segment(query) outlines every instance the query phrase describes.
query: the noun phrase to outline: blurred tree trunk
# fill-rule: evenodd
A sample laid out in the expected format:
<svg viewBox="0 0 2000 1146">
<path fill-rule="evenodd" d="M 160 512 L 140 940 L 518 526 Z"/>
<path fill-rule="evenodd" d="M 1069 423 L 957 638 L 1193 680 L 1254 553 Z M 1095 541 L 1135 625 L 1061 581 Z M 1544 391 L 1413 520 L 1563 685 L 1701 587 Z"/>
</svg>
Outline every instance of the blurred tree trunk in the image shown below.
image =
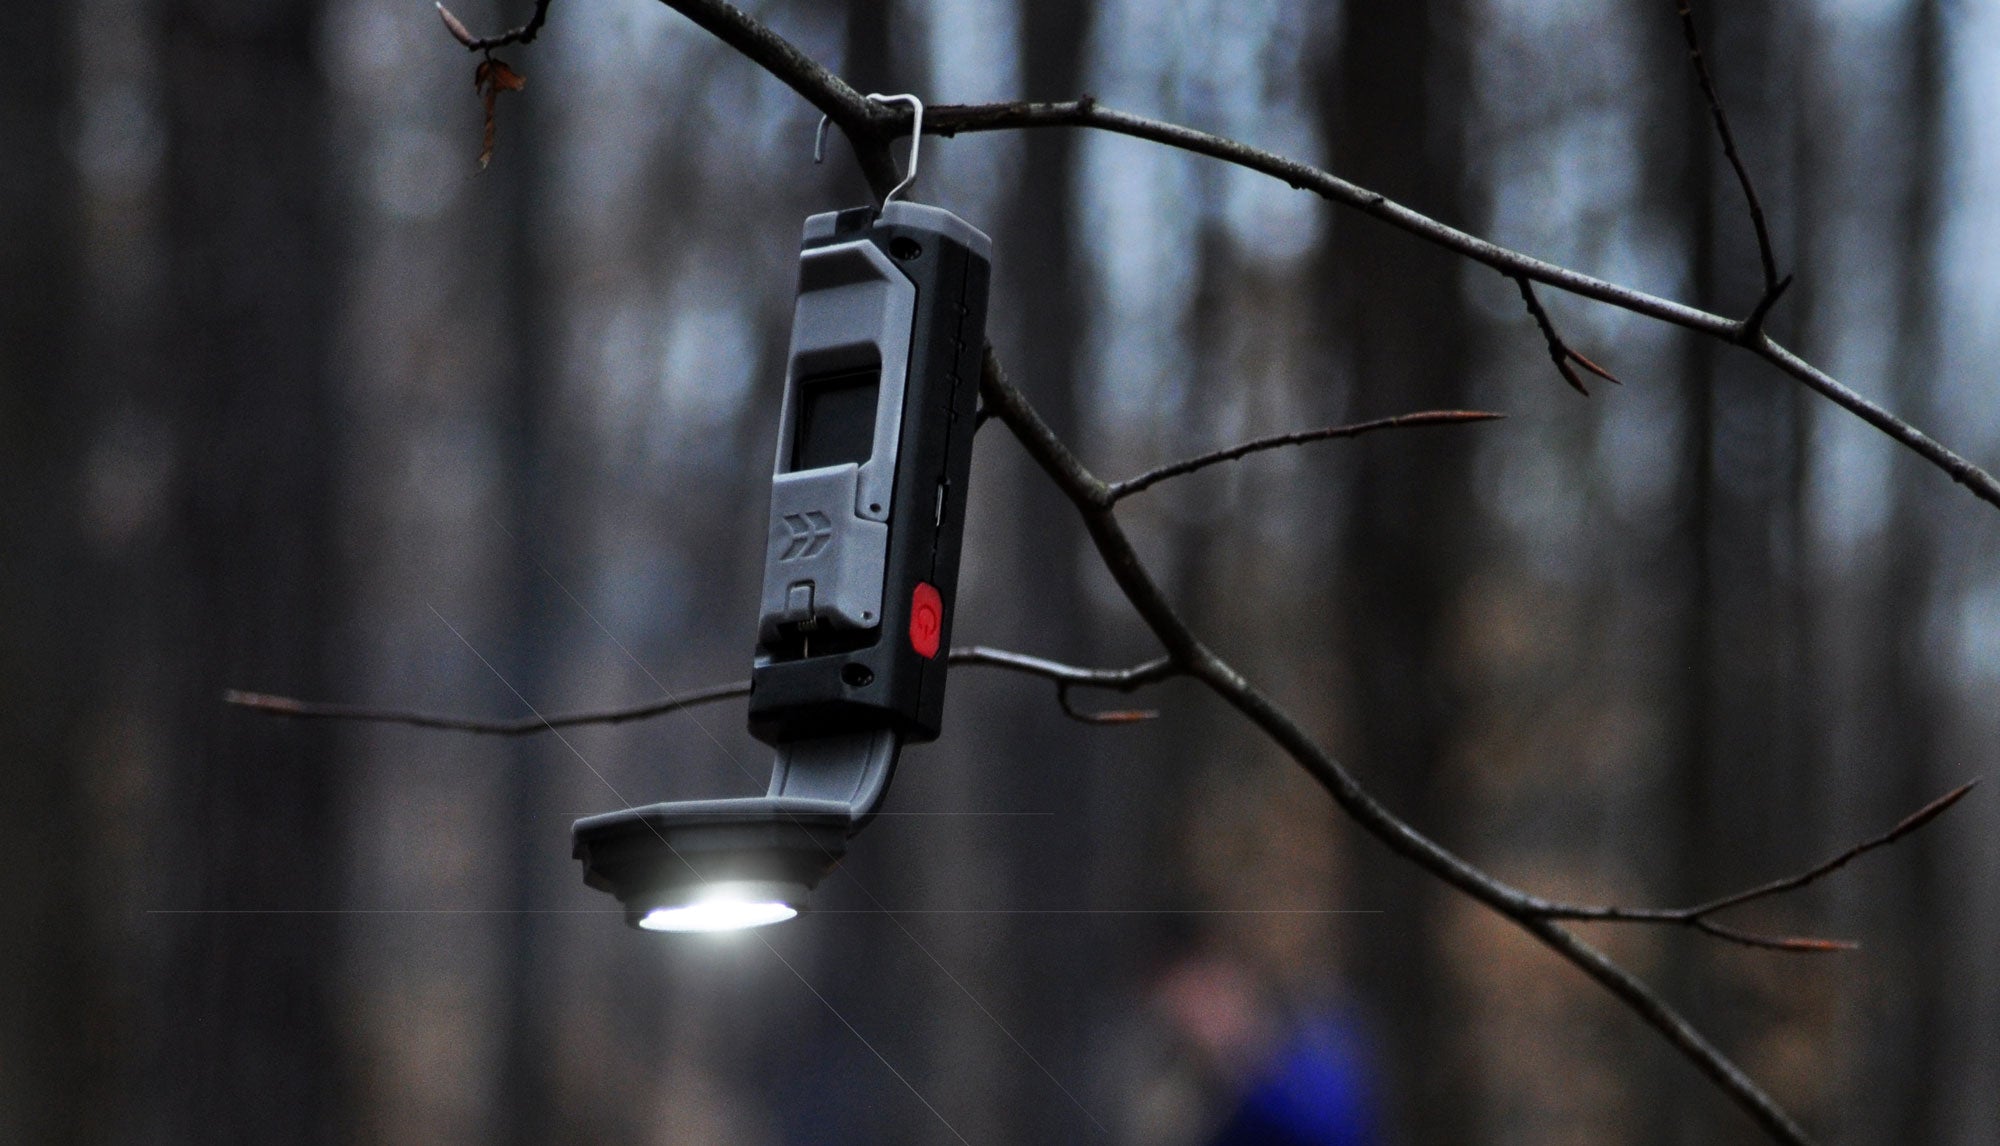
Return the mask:
<svg viewBox="0 0 2000 1146">
<path fill-rule="evenodd" d="M 1936 504 L 1949 498 L 1952 487 L 1904 451 L 1896 451 L 1891 470 L 1891 503 L 1872 613 L 1869 693 L 1879 698 L 1878 724 L 1867 759 L 1878 780 L 1868 822 L 1887 822 L 1934 797 L 1942 787 L 1964 778 L 1946 769 L 1941 750 L 1947 708 L 1936 664 L 1950 653 L 1933 636 L 1939 566 Z M 1870 945 L 1887 967 L 1884 1035 L 1863 1056 L 1863 1075 L 1883 1086 L 1883 1140 L 1944 1142 L 1944 1099 L 1955 1076 L 1949 989 L 1955 927 L 1946 906 L 1948 872 L 1942 840 L 1921 836 L 1889 857 L 1891 877 L 1873 915 L 1881 941 Z M 1904 14 L 1906 51 L 1899 122 L 1905 179 L 1897 218 L 1896 309 L 1888 369 L 1887 406 L 1920 425 L 1935 425 L 1932 385 L 1939 367 L 1940 232 L 1943 212 L 1945 82 L 1944 14 L 1939 0 L 1917 0 Z"/>
<path fill-rule="evenodd" d="M 1707 340 L 1684 339 L 1678 370 L 1683 412 L 1677 493 L 1680 564 L 1672 580 L 1678 584 L 1679 628 L 1671 702 L 1674 753 L 1667 795 L 1670 866 L 1666 902 L 1694 903 L 1720 892 L 1718 880 L 1735 875 L 1736 865 L 1717 856 L 1717 608 L 1724 591 L 1717 585 L 1716 385 L 1722 348 Z M 1672 184 L 1680 189 L 1694 306 L 1717 307 L 1717 179 L 1713 139 L 1705 106 L 1680 99 L 1679 122 L 1686 124 L 1681 178 Z M 1675 995 L 1706 1029 L 1713 1012 L 1701 945 L 1686 937 L 1672 936 L 1666 978 Z M 1677 1103 L 1673 1114 L 1651 1127 L 1662 1142 L 1700 1142 L 1712 1121 Z M 1662 1085 L 1671 1093 L 1685 1081 L 1670 1067 Z"/>
<path fill-rule="evenodd" d="M 1343 748 L 1353 767 L 1397 813 L 1451 846 L 1456 816 L 1443 797 L 1442 773 L 1459 734 L 1459 703 L 1449 629 L 1472 554 L 1471 448 L 1464 439 L 1438 435 L 1358 447 L 1336 566 L 1343 587 L 1337 618 L 1352 724 Z M 1358 0 L 1345 6 L 1339 57 L 1322 78 L 1323 132 L 1334 171 L 1444 221 L 1466 223 L 1464 127 L 1469 103 L 1463 35 L 1469 13 L 1461 0 Z M 1457 262 L 1371 220 L 1337 216 L 1320 289 L 1349 368 L 1348 416 L 1358 418 L 1466 405 L 1469 328 Z M 1448 958 L 1439 943 L 1443 895 L 1433 881 L 1378 848 L 1357 856 L 1360 892 L 1389 910 L 1364 929 L 1356 984 L 1375 1012 L 1385 1044 L 1387 1124 L 1408 1142 L 1462 1142 L 1475 1136 Z"/>
<path fill-rule="evenodd" d="M 1082 425 L 1081 351 L 1086 336 L 1084 263 L 1077 243 L 1080 132 L 1027 132 L 1020 139 L 1022 157 L 1015 193 L 997 222 L 993 315 L 1010 315 L 1021 341 L 1006 354 L 1011 372 L 1056 431 L 1074 442 Z M 1026 485 L 1015 504 L 1019 569 L 1008 581 L 1019 589 L 1009 629 L 1030 652 L 1087 663 L 1093 646 L 1079 569 L 1084 536 L 1071 506 L 1039 472 L 1025 466 Z M 1059 1079 L 1082 1080 L 1095 1001 L 1091 969 L 1074 958 L 1088 933 L 1066 938 L 1027 916 L 1010 922 L 1001 941 L 1019 953 L 996 994 L 1034 1002 L 999 1012 L 1004 1022 L 1026 1021 L 1016 1031 Z M 1015 694 L 1025 709 L 1002 717 L 1015 732 L 1004 738 L 1005 756 L 989 764 L 991 807 L 1026 809 L 1090 809 L 1110 778 L 1084 762 L 1091 748 L 1078 740 L 1079 727 L 1051 711 L 1047 692 L 1028 690 Z M 1017 41 L 1024 98 L 1072 99 L 1084 92 L 1088 44 L 1098 5 L 1090 0 L 1019 0 Z M 1084 906 L 1098 853 L 1091 835 L 1059 820 L 1010 852 L 997 901 L 1026 906 Z M 1007 1121 L 1003 1141 L 1057 1141 L 1090 1133 L 1073 1107 L 1005 1041 L 993 1047 L 1009 1058 L 1000 1099 Z M 1078 917 L 1078 927 L 1095 927 L 1089 917 Z"/>
<path fill-rule="evenodd" d="M 82 275 L 79 179 L 64 145 L 64 122 L 75 93 L 74 13 L 66 6 L 41 3 L 11 14 L 8 47 L 0 50 L 0 150 L 8 169 L 0 185 L 0 418 L 0 774 L 8 783 L 0 825 L 0 890 L 16 940 L 0 946 L 0 1140 L 53 1143 L 84 1140 L 101 1113 L 90 1105 L 89 1015 L 85 1006 L 94 959 L 84 873 L 94 862 L 82 807 L 87 766 L 84 740 L 104 657 L 96 572 L 83 530 L 86 445 L 94 425 L 89 394 L 75 368 Z"/>
<path fill-rule="evenodd" d="M 223 689 L 246 686 L 306 696 L 330 695 L 332 634 L 343 588 L 332 528 L 336 489 L 337 403 L 328 357 L 333 302 L 342 267 L 332 213 L 343 168 L 327 146 L 329 109 L 315 55 L 321 6 L 309 0 L 248 5 L 207 0 L 169 0 L 158 12 L 165 47 L 167 343 L 159 348 L 159 394 L 169 407 L 181 477 L 177 541 L 159 567 L 179 723 L 154 851 L 161 906 L 260 911 L 338 906 L 343 852 L 335 740 L 223 709 Z M 344 1142 L 343 1060 L 332 998 L 340 951 L 335 917 L 283 914 L 155 916 L 164 951 L 154 991 L 158 1029 L 149 1142 Z"/>
<path fill-rule="evenodd" d="M 1826 830 L 1834 786 L 1825 782 L 1826 771 L 1833 766 L 1829 695 L 1836 675 L 1824 669 L 1829 606 L 1822 548 L 1812 517 L 1815 417 L 1822 399 L 1801 385 L 1788 389 L 1790 446 L 1785 492 L 1790 564 L 1789 618 L 1794 637 L 1790 644 L 1788 731 L 1797 803 L 1792 840 L 1816 855 L 1830 846 Z M 1827 62 L 1818 13 L 1786 13 L 1792 37 L 1795 81 L 1802 96 L 1787 115 L 1792 176 L 1787 212 L 1792 218 L 1791 266 L 1797 280 L 1768 321 L 1773 333 L 1817 362 L 1825 356 L 1825 316 L 1821 314 L 1828 264 L 1814 240 L 1829 228 L 1832 214 L 1826 202 L 1837 169 L 1834 149 L 1824 142 L 1834 134 L 1831 111 L 1816 91 Z"/>
<path fill-rule="evenodd" d="M 1684 414 L 1679 478 L 1679 641 L 1674 768 L 1664 801 L 1670 810 L 1668 901 L 1692 902 L 1721 893 L 1753 874 L 1795 861 L 1805 788 L 1794 710 L 1800 621 L 1791 584 L 1801 571 L 1798 402 L 1755 364 L 1712 340 L 1683 338 L 1679 368 Z M 1764 291 L 1756 239 L 1738 180 L 1725 158 L 1673 12 L 1661 9 L 1648 32 L 1653 50 L 1675 64 L 1671 117 L 1681 130 L 1675 191 L 1694 305 L 1719 313 L 1748 314 Z M 1784 124 L 1770 97 L 1784 86 L 1773 73 L 1783 16 L 1767 3 L 1698 9 L 1703 50 L 1744 159 L 1772 221 L 1781 267 L 1788 255 L 1773 204 L 1790 201 Z M 1768 980 L 1744 977 L 1742 968 L 1691 936 L 1672 936 L 1666 979 L 1672 991 L 1727 1053 L 1745 1055 L 1759 1031 L 1778 1022 Z M 1745 1140 L 1755 1134 L 1721 1103 L 1676 1104 L 1677 1117 L 1660 1120 L 1652 1132 L 1666 1142 Z M 1685 1073 L 1668 1071 L 1661 1085 L 1684 1086 Z"/>
<path fill-rule="evenodd" d="M 570 532 L 569 489 L 577 460 L 563 452 L 570 423 L 561 396 L 564 374 L 555 350 L 562 336 L 564 308 L 555 291 L 553 173 L 550 155 L 552 100 L 531 91 L 522 98 L 502 100 L 499 144 L 486 178 L 495 244 L 484 255 L 500 290 L 493 403 L 501 479 L 500 500 L 502 609 L 493 616 L 508 634 L 494 665 L 506 676 L 502 694 L 517 692 L 531 705 L 546 711 L 557 676 L 568 600 L 557 580 L 579 550 Z M 501 964 L 505 1001 L 498 1130 L 502 1140 L 526 1146 L 580 1137 L 600 1123 L 566 1121 L 605 1113 L 567 1108 L 557 1090 L 559 1017 L 552 1010 L 562 972 L 557 944 L 561 918 L 537 913 L 569 880 L 568 841 L 551 806 L 557 772 L 577 765 L 569 749 L 554 737 L 529 737 L 504 745 L 508 902 L 522 913 L 506 916 Z M 538 60 L 553 62 L 552 44 L 543 40 Z"/>
<path fill-rule="evenodd" d="M 904 81 L 908 74 L 921 74 L 921 69 L 899 68 L 893 36 L 901 22 L 896 19 L 899 5 L 891 0 L 849 0 L 844 55 L 843 78 L 858 91 L 894 94 L 907 90 Z"/>
</svg>

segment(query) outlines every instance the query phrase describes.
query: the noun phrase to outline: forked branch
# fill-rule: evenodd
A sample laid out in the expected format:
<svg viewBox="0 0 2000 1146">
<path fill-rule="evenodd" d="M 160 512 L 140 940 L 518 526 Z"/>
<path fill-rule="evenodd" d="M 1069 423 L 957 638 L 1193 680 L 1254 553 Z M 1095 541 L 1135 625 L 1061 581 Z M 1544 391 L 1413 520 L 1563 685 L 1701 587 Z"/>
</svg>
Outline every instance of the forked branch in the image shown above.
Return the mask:
<svg viewBox="0 0 2000 1146">
<path fill-rule="evenodd" d="M 1639 908 L 1548 903 L 1541 912 L 1548 917 L 1577 920 L 1682 924 L 1727 940 L 1751 946 L 1810 952 L 1846 950 L 1858 945 L 1850 941 L 1803 937 L 1776 937 L 1756 935 L 1715 923 L 1710 917 L 1724 910 L 1804 888 L 1870 851 L 1890 845 L 1929 824 L 1971 792 L 1980 781 L 1976 779 L 1955 788 L 1903 818 L 1889 830 L 1854 845 L 1823 862 L 1797 874 L 1684 908 Z"/>
<path fill-rule="evenodd" d="M 1550 317 L 1535 294 L 1531 281 L 1524 276 L 1513 276 L 1529 312 L 1543 335 L 1551 358 L 1559 373 L 1570 386 L 1584 396 L 1589 397 L 1588 390 L 1572 368 L 1572 363 L 1607 381 L 1622 385 L 1622 381 L 1602 367 L 1573 349 L 1558 334 Z"/>
<path fill-rule="evenodd" d="M 1114 579 L 1176 663 L 1252 722 L 1307 772 L 1354 821 L 1404 858 L 1520 926 L 1611 991 L 1704 1072 L 1778 1141 L 1800 1145 L 1809 1141 L 1802 1128 L 1755 1083 L 1647 985 L 1560 924 L 1546 912 L 1549 902 L 1510 886 L 1433 841 L 1387 809 L 1284 709 L 1266 696 L 1199 639 L 1160 590 L 1103 497 L 1109 487 L 1094 476 L 1054 434 L 1004 372 L 996 354 L 987 347 L 981 397 L 1073 504 Z"/>
<path fill-rule="evenodd" d="M 1422 240 L 1499 271 L 1690 330 L 1744 348 L 1914 452 L 1988 503 L 2000 508 L 2000 480 L 1770 338 L 1762 329 L 1763 316 L 1777 296 L 1770 291 L 1753 315 L 1738 321 L 1574 270 L 1493 243 L 1439 221 L 1315 167 L 1217 135 L 1108 108 L 1092 99 L 1057 102 L 1022 101 L 979 105 L 943 105 L 925 110 L 925 131 L 947 135 L 978 131 L 1071 127 L 1110 131 L 1221 160 L 1274 178 L 1370 216 Z M 669 0 L 675 8 L 702 6 L 695 0 Z M 898 127 L 907 133 L 910 118 L 903 112 Z"/>
</svg>

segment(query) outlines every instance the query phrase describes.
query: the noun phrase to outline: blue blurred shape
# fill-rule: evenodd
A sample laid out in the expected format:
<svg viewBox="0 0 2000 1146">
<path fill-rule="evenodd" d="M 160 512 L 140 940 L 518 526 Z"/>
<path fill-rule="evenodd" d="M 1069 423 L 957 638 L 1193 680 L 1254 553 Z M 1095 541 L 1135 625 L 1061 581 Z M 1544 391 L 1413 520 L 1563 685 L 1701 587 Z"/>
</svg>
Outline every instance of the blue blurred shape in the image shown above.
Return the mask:
<svg viewBox="0 0 2000 1146">
<path fill-rule="evenodd" d="M 1320 1016 L 1301 1025 L 1251 1083 L 1226 1123 L 1212 1140 L 1211 1146 L 1363 1146 L 1376 1142 L 1370 1072 L 1354 1023 L 1337 1016 Z"/>
</svg>

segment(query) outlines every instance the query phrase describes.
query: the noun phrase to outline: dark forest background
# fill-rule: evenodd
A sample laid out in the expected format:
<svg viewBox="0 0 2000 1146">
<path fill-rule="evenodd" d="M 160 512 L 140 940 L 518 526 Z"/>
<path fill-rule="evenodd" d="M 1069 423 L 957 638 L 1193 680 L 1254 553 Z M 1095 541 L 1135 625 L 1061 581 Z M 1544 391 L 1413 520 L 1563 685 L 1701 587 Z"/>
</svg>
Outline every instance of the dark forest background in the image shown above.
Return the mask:
<svg viewBox="0 0 2000 1146">
<path fill-rule="evenodd" d="M 866 196 L 843 144 L 814 168 L 808 105 L 669 10 L 646 0 L 561 0 L 537 43 L 503 52 L 528 85 L 501 98 L 497 154 L 483 173 L 473 63 L 419 0 L 87 0 L 11 8 L 0 58 L 0 1061 L 0 1139 L 11 1142 L 932 1143 L 1075 1142 L 1203 1143 L 1290 1030 L 1332 1014 L 1359 1045 L 1387 1141 L 1670 1144 L 1754 1141 L 1749 1122 L 1610 998 L 1523 936 L 1360 837 L 1300 771 L 1192 685 L 1104 705 L 1158 707 L 1157 722 L 1090 728 L 1063 718 L 1045 681 L 958 671 L 943 740 L 907 754 L 888 808 L 801 920 L 757 942 L 632 932 L 568 857 L 568 821 L 618 804 L 590 769 L 644 801 L 761 791 L 768 758 L 729 705 L 547 740 L 288 722 L 223 707 L 225 688 L 501 716 L 637 702 L 746 674 L 800 220 Z M 1582 398 L 1561 384 L 1511 282 L 1275 182 L 1126 138 L 1048 131 L 927 141 L 917 193 L 990 231 L 997 249 L 991 338 L 1043 414 L 1109 477 L 1258 434 L 1442 406 L 1502 410 L 1508 421 L 1267 453 L 1135 497 L 1124 514 L 1200 631 L 1297 713 L 1405 818 L 1507 879 L 1565 898 L 1686 903 L 1806 866 L 1993 765 L 2000 738 L 2000 515 L 1747 355 L 1616 311 L 1543 292 L 1568 340 L 1627 381 Z M 1761 290 L 1750 226 L 1692 80 L 1673 5 L 1472 0 L 906 0 L 752 4 L 753 11 L 860 87 L 947 102 L 1083 95 L 1292 154 L 1507 245 L 1724 313 L 1746 313 Z M 1771 319 L 1773 334 L 1989 468 L 1999 463 L 2000 13 L 1946 0 L 1753 1 L 1701 7 L 1711 60 L 1795 286 Z M 1984 791 L 1932 829 L 1744 922 L 1861 940 L 1858 953 L 1792 957 L 1652 930 L 1593 930 L 1831 1142 L 2000 1142 L 2000 820 Z M 1155 654 L 1065 505 L 999 428 L 981 437 L 957 640 L 1119 665 Z M 466 0 L 458 14 L 492 31 L 527 13 Z"/>
</svg>

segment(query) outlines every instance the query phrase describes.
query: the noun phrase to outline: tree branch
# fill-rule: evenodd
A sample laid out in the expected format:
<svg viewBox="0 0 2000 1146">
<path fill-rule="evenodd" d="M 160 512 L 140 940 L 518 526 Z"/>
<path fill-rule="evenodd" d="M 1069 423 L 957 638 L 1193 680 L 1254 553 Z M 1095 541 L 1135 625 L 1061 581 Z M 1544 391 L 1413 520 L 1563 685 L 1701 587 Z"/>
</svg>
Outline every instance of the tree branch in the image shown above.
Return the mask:
<svg viewBox="0 0 2000 1146">
<path fill-rule="evenodd" d="M 279 717 L 393 724 L 432 729 L 501 736 L 521 736 L 581 725 L 614 725 L 749 695 L 750 681 L 736 681 L 683 692 L 653 702 L 620 708 L 509 719 L 488 719 L 436 714 L 411 710 L 304 700 L 290 697 L 235 690 L 224 692 L 223 703 Z M 1128 692 L 1179 674 L 1165 657 L 1123 669 L 1084 668 L 1010 651 L 974 646 L 950 650 L 950 664 L 992 667 L 1055 681 L 1065 713 L 1089 723 L 1125 723 L 1152 715 L 1077 713 L 1068 708 L 1067 690 L 1073 687 L 1089 687 Z"/>
<path fill-rule="evenodd" d="M 525 44 L 533 42 L 545 23 L 552 0 L 537 0 L 529 20 L 522 25 L 495 36 L 487 37 L 475 37 L 463 22 L 444 6 L 441 0 L 437 0 L 436 9 L 449 33 L 470 51 L 490 52 L 496 49 L 514 44 Z"/>
<path fill-rule="evenodd" d="M 736 681 L 686 692 L 646 704 L 622 708 L 507 719 L 487 719 L 438 714 L 401 709 L 304 700 L 296 698 L 236 690 L 225 691 L 222 699 L 227 704 L 280 717 L 390 724 L 498 736 L 524 736 L 572 726 L 600 724 L 611 725 L 648 718 L 749 694 L 749 681 Z"/>
<path fill-rule="evenodd" d="M 1943 795 L 1907 816 L 1885 833 L 1862 842 L 1802 873 L 1717 899 L 1691 909 L 1694 915 L 1704 915 L 1770 896 L 1802 888 L 1835 871 L 1867 852 L 1893 844 L 1939 817 L 1974 789 L 1981 780 L 1974 779 Z"/>
<path fill-rule="evenodd" d="M 1159 714 L 1152 710 L 1083 711 L 1073 707 L 1070 695 L 1072 688 L 1087 687 L 1126 692 L 1179 675 L 1182 671 L 1168 658 L 1162 657 L 1125 669 L 1084 669 L 1013 652 L 975 646 L 952 650 L 952 664 L 988 665 L 1041 676 L 1055 682 L 1058 705 L 1065 715 L 1078 722 L 1096 725 L 1119 725 L 1154 719 Z"/>
<path fill-rule="evenodd" d="M 1414 236 L 1513 277 L 1521 277 L 1743 347 L 1918 454 L 1988 503 L 2000 508 L 2000 480 L 1772 340 L 1761 329 L 1762 318 L 1734 320 L 1586 274 L 1500 246 L 1433 219 L 1322 170 L 1224 137 L 1107 108 L 1092 99 L 1052 103 L 1018 102 L 978 105 L 940 105 L 926 110 L 925 129 L 938 134 L 1051 127 L 1082 127 L 1127 135 L 1217 159 L 1267 175 L 1369 215 Z M 900 130 L 907 132 L 909 116 L 902 112 Z"/>
<path fill-rule="evenodd" d="M 1733 169 L 1745 198 L 1755 233 L 1763 274 L 1764 294 L 1748 325 L 1753 331 L 1783 290 L 1763 209 L 1746 167 L 1737 150 L 1734 137 L 1701 48 L 1690 0 L 1678 0 L 1678 11 L 1689 56 L 1701 91 L 1707 103 L 1726 158 Z"/>
<path fill-rule="evenodd" d="M 1726 909 L 1802 888 L 1840 869 L 1866 852 L 1891 845 L 1935 820 L 1973 790 L 1980 781 L 1976 779 L 1951 790 L 1907 816 L 1885 832 L 1861 842 L 1805 871 L 1695 905 L 1681 908 L 1641 908 L 1545 903 L 1539 913 L 1551 918 L 1592 921 L 1681 924 L 1727 940 L 1748 945 L 1795 951 L 1825 951 L 1851 949 L 1857 945 L 1849 941 L 1808 938 L 1781 938 L 1754 935 L 1716 924 L 1707 917 Z"/>
<path fill-rule="evenodd" d="M 1106 484 L 1092 475 L 1040 418 L 1026 398 L 1006 377 L 995 352 L 987 347 L 981 381 L 983 398 L 1076 508 L 1108 569 L 1174 661 L 1252 722 L 1298 763 L 1356 823 L 1408 860 L 1520 926 L 1611 991 L 1702 1070 L 1777 1141 L 1798 1144 L 1809 1142 L 1802 1128 L 1760 1088 L 1648 986 L 1556 922 L 1546 909 L 1552 905 L 1498 880 L 1422 834 L 1384 807 L 1283 709 L 1200 641 L 1159 590 L 1114 516 Z"/>
<path fill-rule="evenodd" d="M 1779 345 L 1761 331 L 1762 316 L 1783 285 L 1769 289 L 1753 319 L 1733 320 L 1508 249 L 1450 226 L 1318 168 L 1211 133 L 1106 108 L 1092 98 L 1057 102 L 1018 101 L 976 105 L 940 105 L 925 109 L 925 132 L 939 135 L 1046 127 L 1082 127 L 1127 135 L 1232 163 L 1368 214 L 1407 233 L 1513 277 L 1521 277 L 1745 347 L 1926 459 L 1987 503 L 2000 507 L 2000 480 Z M 723 0 L 661 0 L 781 80 L 837 123 L 853 144 L 864 173 L 878 197 L 899 179 L 883 142 L 912 128 L 912 113 L 898 105 L 874 104 L 797 48 Z"/>
<path fill-rule="evenodd" d="M 1105 495 L 1107 503 L 1114 503 L 1162 481 L 1196 471 L 1218 463 L 1232 461 L 1256 452 L 1332 439 L 1351 438 L 1379 430 L 1464 424 L 1505 418 L 1501 413 L 1451 410 L 1412 413 L 1353 424 L 1268 436 L 1162 466 L 1108 485 Z"/>
</svg>

